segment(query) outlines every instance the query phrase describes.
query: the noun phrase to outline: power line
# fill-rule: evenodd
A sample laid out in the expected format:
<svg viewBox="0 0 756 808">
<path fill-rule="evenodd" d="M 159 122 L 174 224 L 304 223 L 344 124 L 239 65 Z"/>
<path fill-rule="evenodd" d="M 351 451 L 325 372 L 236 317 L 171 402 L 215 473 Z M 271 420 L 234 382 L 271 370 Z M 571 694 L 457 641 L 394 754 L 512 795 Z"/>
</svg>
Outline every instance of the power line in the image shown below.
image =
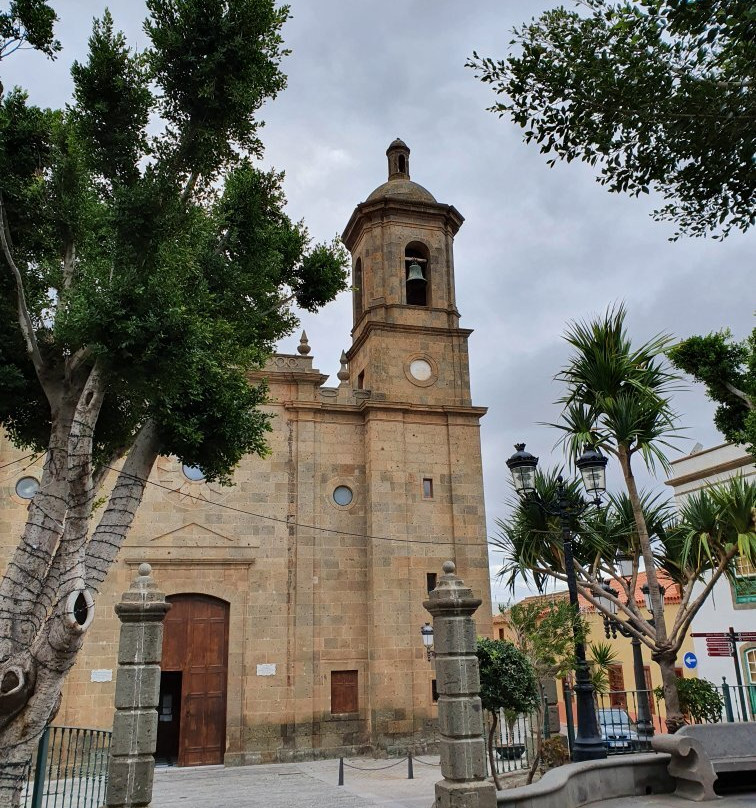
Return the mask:
<svg viewBox="0 0 756 808">
<path fill-rule="evenodd" d="M 364 534 L 296 522 L 252 512 L 216 501 L 204 498 L 203 502 L 238 513 L 252 516 L 257 518 L 297 527 L 339 535 L 351 536 L 358 538 L 395 542 L 413 543 L 427 545 L 447 545 L 452 546 L 458 544 L 453 541 L 433 541 L 415 540 L 407 538 L 394 538 Z M 174 493 L 180 493 L 179 489 L 164 485 L 127 473 L 110 466 L 105 466 L 110 470 L 146 484 Z"/>
<path fill-rule="evenodd" d="M 34 458 L 39 457 L 39 455 L 35 456 L 34 452 L 27 455 L 19 458 L 1 466 L 0 465 L 0 470 L 7 468 L 15 464 L 23 461 L 29 458 Z M 28 468 L 29 466 L 25 467 Z"/>
</svg>

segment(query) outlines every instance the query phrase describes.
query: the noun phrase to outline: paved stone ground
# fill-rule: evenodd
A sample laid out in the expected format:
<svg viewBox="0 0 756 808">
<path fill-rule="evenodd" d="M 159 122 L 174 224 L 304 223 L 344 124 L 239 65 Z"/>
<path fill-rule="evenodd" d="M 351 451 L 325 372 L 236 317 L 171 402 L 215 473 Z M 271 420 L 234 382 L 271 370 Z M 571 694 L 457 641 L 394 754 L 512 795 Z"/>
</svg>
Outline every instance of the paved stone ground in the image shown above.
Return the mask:
<svg viewBox="0 0 756 808">
<path fill-rule="evenodd" d="M 441 776 L 437 765 L 439 757 L 423 756 L 414 762 L 414 780 L 408 780 L 406 758 L 394 765 L 395 761 L 362 758 L 345 760 L 345 786 L 338 787 L 338 760 L 225 768 L 221 766 L 194 768 L 157 768 L 156 773 L 152 808 L 288 808 L 363 808 L 368 805 L 383 808 L 430 808 L 434 799 L 434 784 Z M 644 797 L 631 797 L 591 803 L 591 808 L 691 808 L 691 803 L 668 794 Z M 715 803 L 716 808 L 756 808 L 756 793 L 729 795 Z"/>
<path fill-rule="evenodd" d="M 156 769 L 152 808 L 241 808 L 263 806 L 267 808 L 359 808 L 370 805 L 386 808 L 430 808 L 434 798 L 434 783 L 441 778 L 438 757 L 424 756 L 414 762 L 414 780 L 407 779 L 407 760 L 374 760 L 370 758 L 349 759 L 345 761 L 344 786 L 338 787 L 338 759 L 286 764 L 255 765 L 242 767 L 160 768 Z"/>
</svg>

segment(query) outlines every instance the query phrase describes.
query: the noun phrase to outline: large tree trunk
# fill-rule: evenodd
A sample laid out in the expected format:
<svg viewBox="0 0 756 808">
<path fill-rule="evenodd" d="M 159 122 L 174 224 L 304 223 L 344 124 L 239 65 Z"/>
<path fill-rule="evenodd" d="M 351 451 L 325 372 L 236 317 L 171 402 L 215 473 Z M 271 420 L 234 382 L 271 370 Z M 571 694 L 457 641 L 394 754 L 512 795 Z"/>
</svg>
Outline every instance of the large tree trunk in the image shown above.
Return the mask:
<svg viewBox="0 0 756 808">
<path fill-rule="evenodd" d="M 0 585 L 0 800 L 0 808 L 17 808 L 27 767 L 39 738 L 58 712 L 65 678 L 76 659 L 94 615 L 94 597 L 127 534 L 141 500 L 147 478 L 159 450 L 155 425 L 148 421 L 138 435 L 113 488 L 104 513 L 90 539 L 89 531 L 94 493 L 92 461 L 93 434 L 102 398 L 102 386 L 97 369 L 93 369 L 74 409 L 67 409 L 65 418 L 56 413 L 40 491 L 31 502 L 25 531 Z"/>
<path fill-rule="evenodd" d="M 663 597 L 660 592 L 653 554 L 636 482 L 632 471 L 630 455 L 626 446 L 619 445 L 618 454 L 634 516 L 635 523 L 646 573 L 653 614 L 657 650 L 652 654 L 652 658 L 659 663 L 662 676 L 667 726 L 675 730 L 686 723 L 682 713 L 675 681 L 674 666 L 676 655 L 668 640 L 665 619 Z"/>
<path fill-rule="evenodd" d="M 669 733 L 674 733 L 687 723 L 686 722 L 680 707 L 679 695 L 677 689 L 677 676 L 675 671 L 676 651 L 670 650 L 652 654 L 652 659 L 658 663 L 662 678 L 662 685 L 666 710 L 665 724 Z M 670 710 L 670 704 L 675 705 L 675 711 Z"/>
</svg>

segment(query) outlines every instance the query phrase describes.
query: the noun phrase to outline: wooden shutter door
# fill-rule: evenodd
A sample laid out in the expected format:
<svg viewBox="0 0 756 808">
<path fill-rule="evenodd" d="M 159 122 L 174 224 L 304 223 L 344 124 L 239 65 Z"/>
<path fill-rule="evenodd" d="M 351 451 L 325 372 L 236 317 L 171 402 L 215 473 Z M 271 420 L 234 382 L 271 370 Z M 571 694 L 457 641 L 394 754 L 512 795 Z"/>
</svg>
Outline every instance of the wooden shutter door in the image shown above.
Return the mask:
<svg viewBox="0 0 756 808">
<path fill-rule="evenodd" d="M 349 670 L 345 671 L 331 671 L 331 714 L 356 713 L 359 711 L 358 686 L 358 671 L 354 670 Z"/>
</svg>

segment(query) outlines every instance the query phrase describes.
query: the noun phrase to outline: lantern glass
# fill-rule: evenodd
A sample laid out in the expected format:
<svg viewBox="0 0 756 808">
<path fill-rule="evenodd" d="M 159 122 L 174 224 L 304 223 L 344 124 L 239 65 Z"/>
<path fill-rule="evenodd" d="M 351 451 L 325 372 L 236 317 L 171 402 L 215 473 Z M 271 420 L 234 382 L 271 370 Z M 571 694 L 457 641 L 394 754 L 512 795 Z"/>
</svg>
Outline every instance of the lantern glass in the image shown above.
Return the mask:
<svg viewBox="0 0 756 808">
<path fill-rule="evenodd" d="M 634 563 L 634 557 L 628 554 L 623 553 L 619 553 L 616 558 L 616 565 L 619 571 L 620 576 L 624 578 L 631 578 L 633 573 Z"/>
<path fill-rule="evenodd" d="M 585 488 L 588 494 L 594 496 L 599 496 L 606 491 L 606 467 L 608 460 L 598 449 L 588 447 L 576 461 L 576 465 L 581 474 Z"/>
<path fill-rule="evenodd" d="M 644 597 L 646 607 L 650 613 L 653 611 L 651 599 L 650 594 L 650 588 L 647 583 L 641 587 L 641 591 Z M 664 587 L 659 584 L 659 593 L 662 606 L 664 605 Z"/>
<path fill-rule="evenodd" d="M 597 596 L 597 599 L 606 612 L 607 612 L 613 616 L 616 615 L 618 608 L 616 603 L 609 599 L 606 595 L 613 595 L 615 598 L 618 594 L 617 590 L 614 590 L 608 582 L 605 581 L 601 583 L 601 588 L 606 594 Z"/>
<path fill-rule="evenodd" d="M 421 633 L 424 646 L 427 648 L 431 647 L 433 645 L 434 633 L 432 626 L 428 623 L 425 623 L 421 628 Z"/>
<path fill-rule="evenodd" d="M 535 468 L 526 466 L 522 466 L 512 469 L 512 475 L 516 491 L 521 495 L 528 494 L 535 491 Z"/>
<path fill-rule="evenodd" d="M 506 461 L 507 465 L 511 472 L 515 489 L 520 496 L 528 495 L 535 492 L 535 473 L 539 459 L 526 451 L 524 443 L 515 444 L 516 453 Z"/>
</svg>

